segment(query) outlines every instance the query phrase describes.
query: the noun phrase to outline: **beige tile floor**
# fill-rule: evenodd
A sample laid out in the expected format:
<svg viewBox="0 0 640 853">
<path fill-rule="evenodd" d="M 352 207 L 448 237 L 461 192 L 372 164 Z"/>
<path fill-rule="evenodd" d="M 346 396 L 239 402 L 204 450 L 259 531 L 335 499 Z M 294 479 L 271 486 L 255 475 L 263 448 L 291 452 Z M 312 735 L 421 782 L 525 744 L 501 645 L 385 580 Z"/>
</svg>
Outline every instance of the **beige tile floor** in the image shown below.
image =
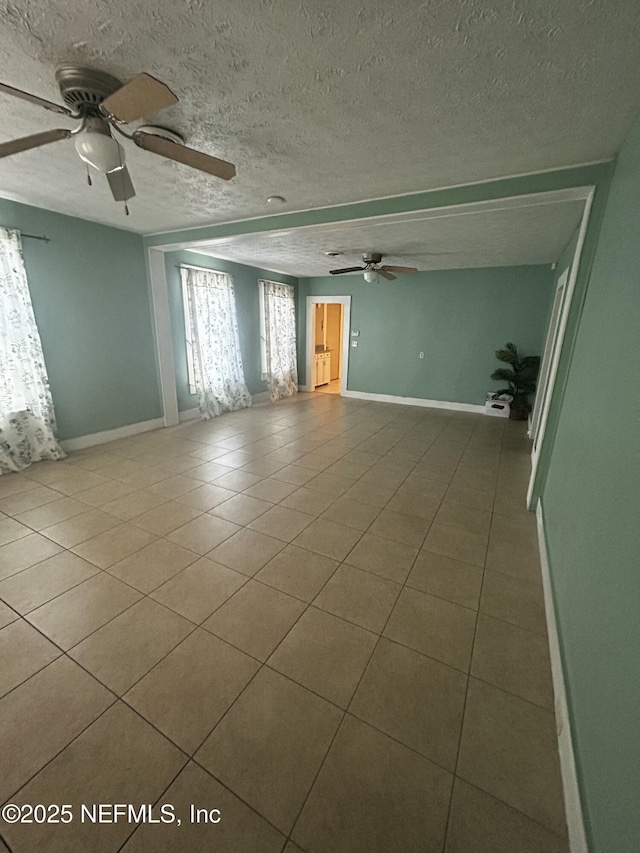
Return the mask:
<svg viewBox="0 0 640 853">
<path fill-rule="evenodd" d="M 530 449 L 523 425 L 477 415 L 347 400 L 334 395 L 308 394 L 287 401 L 121 440 L 0 477 L 0 802 L 74 805 L 72 824 L 0 824 L 0 837 L 13 853 L 180 851 L 350 853 L 567 853 L 535 519 L 524 508 Z M 120 803 L 172 805 L 182 825 L 81 822 L 80 803 Z M 216 825 L 189 822 L 189 804 L 223 815 Z"/>
</svg>

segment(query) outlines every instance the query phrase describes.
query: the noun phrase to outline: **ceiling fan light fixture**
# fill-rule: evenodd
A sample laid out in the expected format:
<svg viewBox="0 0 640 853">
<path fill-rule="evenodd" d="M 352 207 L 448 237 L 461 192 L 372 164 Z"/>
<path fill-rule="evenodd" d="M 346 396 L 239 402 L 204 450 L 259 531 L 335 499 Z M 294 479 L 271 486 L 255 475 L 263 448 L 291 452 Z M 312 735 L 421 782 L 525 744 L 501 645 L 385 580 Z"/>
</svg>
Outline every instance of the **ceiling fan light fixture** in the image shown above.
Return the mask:
<svg viewBox="0 0 640 853">
<path fill-rule="evenodd" d="M 378 281 L 378 272 L 375 270 L 366 270 L 364 273 L 364 279 L 369 283 L 374 283 Z"/>
<path fill-rule="evenodd" d="M 104 120 L 97 118 L 95 119 L 87 119 L 85 129 L 75 137 L 75 148 L 80 158 L 100 172 L 107 173 L 120 169 L 124 166 L 125 157 L 124 150 L 112 136 L 108 125 Z"/>
</svg>

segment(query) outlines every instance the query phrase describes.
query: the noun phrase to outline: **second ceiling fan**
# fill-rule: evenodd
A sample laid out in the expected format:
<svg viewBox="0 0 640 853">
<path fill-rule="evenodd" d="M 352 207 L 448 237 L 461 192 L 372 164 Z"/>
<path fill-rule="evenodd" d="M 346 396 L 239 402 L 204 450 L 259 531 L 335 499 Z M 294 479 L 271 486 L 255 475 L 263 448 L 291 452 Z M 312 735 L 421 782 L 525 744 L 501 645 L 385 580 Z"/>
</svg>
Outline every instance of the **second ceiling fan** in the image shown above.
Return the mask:
<svg viewBox="0 0 640 853">
<path fill-rule="evenodd" d="M 375 282 L 379 274 L 387 280 L 396 280 L 397 276 L 392 273 L 409 274 L 414 274 L 418 272 L 418 268 L 392 265 L 381 265 L 383 255 L 380 253 L 372 253 L 364 253 L 362 257 L 364 266 L 361 266 L 330 270 L 330 275 L 337 275 L 359 271 L 363 271 L 365 280 L 369 282 Z"/>
</svg>

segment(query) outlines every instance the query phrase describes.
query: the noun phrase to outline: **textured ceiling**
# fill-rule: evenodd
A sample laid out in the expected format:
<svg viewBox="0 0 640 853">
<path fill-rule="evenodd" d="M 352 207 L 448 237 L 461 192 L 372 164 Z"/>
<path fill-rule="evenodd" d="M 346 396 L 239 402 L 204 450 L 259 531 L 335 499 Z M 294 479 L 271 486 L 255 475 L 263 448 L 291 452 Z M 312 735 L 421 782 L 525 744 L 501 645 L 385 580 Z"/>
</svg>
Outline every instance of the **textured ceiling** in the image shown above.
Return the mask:
<svg viewBox="0 0 640 853">
<path fill-rule="evenodd" d="M 583 201 L 566 201 L 503 209 L 473 210 L 467 213 L 455 212 L 433 215 L 406 217 L 385 217 L 373 222 L 343 222 L 330 227 L 321 226 L 236 236 L 215 241 L 207 245 L 199 245 L 194 251 L 300 277 L 328 275 L 330 269 L 359 265 L 363 252 L 376 251 L 384 255 L 383 263 L 415 266 L 421 270 L 553 263 L 558 259 L 580 221 L 584 206 Z M 337 258 L 327 258 L 323 252 L 340 249 L 344 254 Z"/>
<path fill-rule="evenodd" d="M 0 161 L 0 195 L 146 233 L 266 214 L 268 194 L 284 194 L 288 210 L 306 209 L 608 158 L 618 151 L 638 108 L 640 16 L 637 0 L 366 0 L 156 0 L 152 3 L 127 0 L 19 0 L 0 8 L 0 50 L 3 82 L 56 100 L 54 71 L 60 62 L 76 61 L 101 67 L 125 80 L 144 69 L 166 81 L 180 97 L 180 104 L 153 118 L 183 133 L 188 144 L 237 163 L 238 177 L 228 184 L 129 147 L 127 155 L 138 194 L 127 220 L 101 183 L 90 190 L 71 142 L 66 141 Z M 3 95 L 0 99 L 0 141 L 65 124 L 64 119 Z"/>
</svg>

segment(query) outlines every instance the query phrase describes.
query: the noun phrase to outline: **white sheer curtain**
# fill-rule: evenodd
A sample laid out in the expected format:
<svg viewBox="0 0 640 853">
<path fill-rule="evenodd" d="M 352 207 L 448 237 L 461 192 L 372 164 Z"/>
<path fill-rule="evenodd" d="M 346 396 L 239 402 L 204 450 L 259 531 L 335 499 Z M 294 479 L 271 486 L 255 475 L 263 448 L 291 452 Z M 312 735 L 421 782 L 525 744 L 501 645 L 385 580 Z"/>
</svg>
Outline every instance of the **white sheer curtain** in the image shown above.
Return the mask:
<svg viewBox="0 0 640 853">
<path fill-rule="evenodd" d="M 264 322 L 264 346 L 263 351 L 264 365 L 263 369 L 268 383 L 271 401 L 298 393 L 295 310 L 294 289 L 292 285 L 265 280 L 259 280 L 259 286 L 262 290 Z"/>
<path fill-rule="evenodd" d="M 0 472 L 5 473 L 18 471 L 41 459 L 62 459 L 65 455 L 55 438 L 56 422 L 41 343 L 35 320 L 24 266 L 19 232 L 0 227 Z"/>
<path fill-rule="evenodd" d="M 245 383 L 240 348 L 233 281 L 230 275 L 204 269 L 185 266 L 181 268 L 182 281 L 187 293 L 191 336 L 191 343 L 196 391 L 198 396 L 199 410 L 205 420 L 227 412 L 251 406 L 251 397 Z"/>
</svg>

